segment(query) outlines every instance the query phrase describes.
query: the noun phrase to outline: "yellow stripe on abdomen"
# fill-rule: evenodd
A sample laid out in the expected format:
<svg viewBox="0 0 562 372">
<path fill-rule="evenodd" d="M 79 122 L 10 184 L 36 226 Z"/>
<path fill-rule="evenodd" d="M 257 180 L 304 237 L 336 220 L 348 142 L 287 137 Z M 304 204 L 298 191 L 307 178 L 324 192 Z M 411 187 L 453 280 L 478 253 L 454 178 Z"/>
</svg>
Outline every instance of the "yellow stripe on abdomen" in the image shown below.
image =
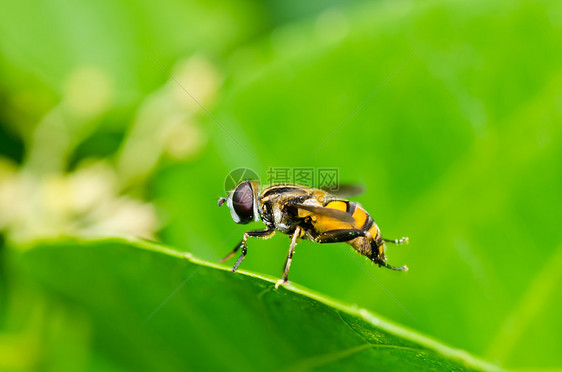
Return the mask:
<svg viewBox="0 0 562 372">
<path fill-rule="evenodd" d="M 336 210 L 344 211 L 344 213 L 347 209 L 347 203 L 344 201 L 336 200 L 338 201 L 331 201 L 325 205 L 325 208 L 338 209 Z"/>
<path fill-rule="evenodd" d="M 380 231 L 376 223 L 373 223 L 373 225 L 368 231 L 371 235 L 374 240 L 378 235 Z"/>
<path fill-rule="evenodd" d="M 319 232 L 323 232 L 333 230 L 349 229 L 354 227 L 349 224 L 330 217 L 317 214 L 313 215 L 313 223 L 318 231 Z M 338 200 L 327 202 L 327 204 L 323 207 L 327 208 L 339 210 L 345 212 L 347 209 L 347 203 L 344 201 Z"/>
<path fill-rule="evenodd" d="M 356 228 L 361 229 L 365 223 L 367 219 L 367 212 L 362 208 L 358 206 L 357 207 L 354 213 L 353 212 L 353 217 L 355 221 Z"/>
</svg>

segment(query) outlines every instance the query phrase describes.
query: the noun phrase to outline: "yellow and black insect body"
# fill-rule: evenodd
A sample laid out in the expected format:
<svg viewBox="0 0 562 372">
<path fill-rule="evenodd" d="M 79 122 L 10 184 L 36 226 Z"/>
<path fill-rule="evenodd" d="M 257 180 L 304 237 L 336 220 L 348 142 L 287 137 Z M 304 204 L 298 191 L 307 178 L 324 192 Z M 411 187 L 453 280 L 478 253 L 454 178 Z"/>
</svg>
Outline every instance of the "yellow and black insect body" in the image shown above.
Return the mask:
<svg viewBox="0 0 562 372">
<path fill-rule="evenodd" d="M 322 243 L 344 242 L 350 245 L 357 251 L 379 265 L 394 270 L 407 271 L 407 266 L 394 267 L 386 263 L 384 252 L 384 243 L 407 243 L 407 238 L 393 240 L 383 239 L 380 230 L 370 215 L 358 203 L 336 197 L 323 190 L 294 184 L 270 185 L 259 193 L 259 183 L 247 180 L 240 183 L 229 193 L 228 198 L 219 198 L 219 207 L 225 203 L 229 206 L 233 220 L 237 223 L 243 224 L 261 219 L 267 227 L 266 229 L 246 232 L 238 245 L 221 262 L 228 260 L 241 248 L 242 253 L 232 269 L 234 273 L 247 253 L 247 237 L 270 238 L 277 231 L 291 236 L 291 243 L 283 272 L 283 282 L 288 281 L 288 273 L 295 247 L 299 238 Z"/>
</svg>

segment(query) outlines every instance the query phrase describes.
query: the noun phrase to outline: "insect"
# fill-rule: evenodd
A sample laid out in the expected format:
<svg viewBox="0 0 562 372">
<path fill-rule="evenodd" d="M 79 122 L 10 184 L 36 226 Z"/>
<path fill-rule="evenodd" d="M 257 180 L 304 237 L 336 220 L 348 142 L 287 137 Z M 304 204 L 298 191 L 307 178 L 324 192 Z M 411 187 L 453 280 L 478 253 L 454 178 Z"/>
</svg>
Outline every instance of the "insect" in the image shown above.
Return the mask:
<svg viewBox="0 0 562 372">
<path fill-rule="evenodd" d="M 399 244 L 408 242 L 408 238 L 394 239 L 383 239 L 379 228 L 369 214 L 356 202 L 339 198 L 323 190 L 295 184 L 282 184 L 267 186 L 260 192 L 258 183 L 250 180 L 243 180 L 225 197 L 219 198 L 218 205 L 226 204 L 230 209 L 233 220 L 240 225 L 261 219 L 266 226 L 266 230 L 255 230 L 246 232 L 241 240 L 229 254 L 219 262 L 229 261 L 241 248 L 241 254 L 232 268 L 234 273 L 247 254 L 247 241 L 248 237 L 270 238 L 278 231 L 292 237 L 281 279 L 283 283 L 288 282 L 289 270 L 298 239 L 304 239 L 320 243 L 331 243 L 344 242 L 350 245 L 357 251 L 379 265 L 393 270 L 408 271 L 407 266 L 395 267 L 387 264 L 384 252 L 385 242 Z"/>
</svg>

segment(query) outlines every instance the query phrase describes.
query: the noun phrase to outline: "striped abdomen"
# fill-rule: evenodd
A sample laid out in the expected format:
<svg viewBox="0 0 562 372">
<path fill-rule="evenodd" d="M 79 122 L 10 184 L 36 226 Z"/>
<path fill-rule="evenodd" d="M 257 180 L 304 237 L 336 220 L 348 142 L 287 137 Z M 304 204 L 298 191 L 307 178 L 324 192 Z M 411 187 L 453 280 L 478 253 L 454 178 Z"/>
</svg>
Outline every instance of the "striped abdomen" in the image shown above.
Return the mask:
<svg viewBox="0 0 562 372">
<path fill-rule="evenodd" d="M 346 200 L 331 200 L 323 207 L 331 208 L 343 211 L 351 215 L 355 221 L 352 225 L 348 223 L 342 222 L 326 216 L 316 215 L 313 223 L 318 231 L 319 232 L 342 229 L 357 229 L 369 232 L 374 240 L 380 234 L 380 230 L 372 218 L 360 205 L 355 202 Z"/>
</svg>

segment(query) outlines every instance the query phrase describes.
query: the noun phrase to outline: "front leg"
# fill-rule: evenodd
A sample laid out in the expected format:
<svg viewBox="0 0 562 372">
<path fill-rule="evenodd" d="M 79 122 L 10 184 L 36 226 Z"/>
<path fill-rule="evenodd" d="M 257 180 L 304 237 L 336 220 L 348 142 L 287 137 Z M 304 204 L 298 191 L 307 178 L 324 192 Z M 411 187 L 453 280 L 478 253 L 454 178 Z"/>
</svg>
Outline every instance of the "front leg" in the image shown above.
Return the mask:
<svg viewBox="0 0 562 372">
<path fill-rule="evenodd" d="M 275 227 L 269 227 L 265 230 L 258 230 L 250 231 L 245 233 L 242 239 L 229 254 L 219 261 L 220 263 L 227 261 L 233 257 L 240 248 L 242 248 L 242 253 L 236 262 L 232 269 L 232 272 L 236 272 L 237 268 L 245 257 L 247 252 L 247 237 L 261 237 L 266 239 L 272 237 L 275 232 Z"/>
</svg>

